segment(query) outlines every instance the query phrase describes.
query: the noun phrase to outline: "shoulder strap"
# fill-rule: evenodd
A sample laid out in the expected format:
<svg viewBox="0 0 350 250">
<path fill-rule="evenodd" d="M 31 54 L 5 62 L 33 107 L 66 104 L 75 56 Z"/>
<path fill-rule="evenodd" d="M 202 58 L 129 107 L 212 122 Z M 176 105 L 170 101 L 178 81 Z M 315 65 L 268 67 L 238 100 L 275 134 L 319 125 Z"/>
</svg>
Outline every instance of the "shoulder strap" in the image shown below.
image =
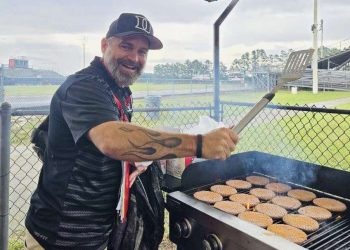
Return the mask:
<svg viewBox="0 0 350 250">
<path fill-rule="evenodd" d="M 116 103 L 118 107 L 119 111 L 123 111 L 121 113 L 121 118 L 124 122 L 125 121 L 131 122 L 132 110 L 132 108 L 130 109 L 126 107 L 125 103 L 126 101 L 124 95 L 123 97 L 119 91 L 113 91 L 113 96 Z M 131 105 L 131 100 L 130 103 Z"/>
</svg>

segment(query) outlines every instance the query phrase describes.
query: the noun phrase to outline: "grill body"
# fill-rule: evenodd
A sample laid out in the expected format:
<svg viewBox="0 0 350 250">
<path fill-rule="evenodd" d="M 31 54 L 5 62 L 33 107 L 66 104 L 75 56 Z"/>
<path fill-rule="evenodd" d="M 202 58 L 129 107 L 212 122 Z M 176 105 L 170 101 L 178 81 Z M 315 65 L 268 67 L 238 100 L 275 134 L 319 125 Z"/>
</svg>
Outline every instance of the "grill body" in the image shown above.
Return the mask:
<svg viewBox="0 0 350 250">
<path fill-rule="evenodd" d="M 239 219 L 234 216 L 218 210 L 213 207 L 193 198 L 193 193 L 200 190 L 207 190 L 211 185 L 224 182 L 229 179 L 238 178 L 242 179 L 249 175 L 264 175 L 290 185 L 294 188 L 301 188 L 315 192 L 318 197 L 328 197 L 337 199 L 347 204 L 350 210 L 350 173 L 322 166 L 259 152 L 247 152 L 234 155 L 224 161 L 206 161 L 193 164 L 186 169 L 182 176 L 182 186 L 180 191 L 172 192 L 167 195 L 167 208 L 169 212 L 170 240 L 177 244 L 177 249 L 301 249 L 345 249 L 350 246 L 350 220 L 348 212 L 342 213 L 340 219 L 324 222 L 319 230 L 308 236 L 308 240 L 300 246 L 277 236 L 259 227 Z"/>
</svg>

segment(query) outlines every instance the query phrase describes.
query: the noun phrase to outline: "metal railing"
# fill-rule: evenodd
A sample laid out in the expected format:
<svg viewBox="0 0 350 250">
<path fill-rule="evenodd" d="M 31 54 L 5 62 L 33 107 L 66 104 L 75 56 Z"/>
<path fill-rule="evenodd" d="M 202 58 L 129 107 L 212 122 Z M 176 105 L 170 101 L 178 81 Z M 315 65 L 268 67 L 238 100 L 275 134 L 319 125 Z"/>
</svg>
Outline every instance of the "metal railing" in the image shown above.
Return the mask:
<svg viewBox="0 0 350 250">
<path fill-rule="evenodd" d="M 254 151 L 260 151 L 330 167 L 350 171 L 350 114 L 350 110 L 340 110 L 309 107 L 269 105 L 241 133 L 237 152 Z M 41 163 L 32 148 L 30 141 L 31 132 L 47 115 L 49 111 L 16 110 L 12 112 L 10 170 L 9 204 L 10 208 L 9 223 L 10 247 L 22 239 L 24 228 L 24 219 L 29 206 L 31 193 L 35 190 L 41 167 Z M 146 127 L 159 129 L 176 128 L 185 131 L 196 126 L 201 115 L 213 116 L 212 106 L 203 104 L 197 104 L 192 107 L 164 106 L 152 108 L 134 108 L 133 122 Z M 247 103 L 221 102 L 220 112 L 223 122 L 227 125 L 236 124 L 254 104 Z"/>
</svg>

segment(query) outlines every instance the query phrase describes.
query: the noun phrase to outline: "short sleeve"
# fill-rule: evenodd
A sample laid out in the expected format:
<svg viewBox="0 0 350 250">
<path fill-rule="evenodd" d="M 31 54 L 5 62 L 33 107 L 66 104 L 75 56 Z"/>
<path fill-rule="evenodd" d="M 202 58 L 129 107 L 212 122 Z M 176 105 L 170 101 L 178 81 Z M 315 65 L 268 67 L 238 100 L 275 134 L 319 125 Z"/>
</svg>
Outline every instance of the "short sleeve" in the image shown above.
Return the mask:
<svg viewBox="0 0 350 250">
<path fill-rule="evenodd" d="M 97 80 L 95 81 L 90 80 L 88 81 L 81 81 L 73 83 L 65 92 L 61 101 L 61 108 L 63 116 L 70 130 L 76 144 L 91 128 L 109 121 L 115 121 L 119 120 L 119 113 L 113 101 L 113 98 L 107 86 Z"/>
</svg>

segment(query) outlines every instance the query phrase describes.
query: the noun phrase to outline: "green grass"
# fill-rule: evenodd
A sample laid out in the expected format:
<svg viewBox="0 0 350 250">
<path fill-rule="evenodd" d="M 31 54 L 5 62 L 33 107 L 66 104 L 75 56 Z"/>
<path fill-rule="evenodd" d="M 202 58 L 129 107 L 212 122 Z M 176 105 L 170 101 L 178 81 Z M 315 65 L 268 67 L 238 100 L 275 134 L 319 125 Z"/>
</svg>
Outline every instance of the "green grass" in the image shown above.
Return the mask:
<svg viewBox="0 0 350 250">
<path fill-rule="evenodd" d="M 24 248 L 24 231 L 18 231 L 10 237 L 8 243 L 8 250 L 23 250 Z"/>
<path fill-rule="evenodd" d="M 32 96 L 47 95 L 51 95 L 57 90 L 58 86 L 59 85 L 50 85 L 34 86 L 30 86 L 24 85 L 22 86 L 5 86 L 5 95 L 8 96 L 19 96 L 26 95 Z"/>
<path fill-rule="evenodd" d="M 22 240 L 14 239 L 10 239 L 9 242 L 9 248 L 7 249 L 12 250 L 23 250 L 24 248 L 24 244 Z"/>
<path fill-rule="evenodd" d="M 297 104 L 301 105 L 305 104 L 331 100 L 346 97 L 350 97 L 350 92 L 333 91 L 320 92 L 316 95 L 309 91 L 300 91 L 295 95 L 288 91 L 279 91 L 273 100 L 273 103 L 288 104 L 293 105 Z M 204 84 L 192 84 L 170 83 L 155 84 L 153 83 L 135 83 L 131 88 L 133 92 L 142 91 L 172 90 L 189 89 L 204 89 L 210 85 Z M 31 95 L 52 95 L 58 87 L 58 85 L 28 86 L 24 85 L 22 86 L 5 86 L 5 94 L 8 96 Z M 260 99 L 266 92 L 237 92 L 239 93 L 230 92 L 230 93 L 221 93 L 221 100 L 225 101 L 254 102 Z M 213 103 L 213 93 L 196 95 L 168 98 L 162 98 L 162 101 L 166 99 L 170 105 L 170 103 L 182 103 L 190 101 L 195 102 L 201 101 L 202 102 L 209 102 Z"/>
<path fill-rule="evenodd" d="M 296 104 L 300 105 L 313 103 L 327 101 L 333 100 L 341 98 L 350 97 L 350 93 L 349 92 L 341 91 L 335 91 L 319 92 L 318 94 L 314 94 L 310 91 L 299 91 L 298 94 L 291 94 L 290 92 L 286 91 L 282 91 L 278 92 L 273 100 L 273 103 L 277 103 L 294 105 Z"/>
<path fill-rule="evenodd" d="M 315 96 L 312 92 L 304 91 L 299 91 L 297 95 L 292 94 L 288 91 L 279 91 L 276 95 L 272 102 L 272 103 L 286 105 L 286 104 L 293 105 L 301 105 L 308 104 L 325 101 L 328 101 L 346 97 L 350 97 L 350 93 L 338 91 L 339 92 L 321 92 Z M 178 96 L 162 97 L 161 101 L 162 105 L 190 105 L 200 103 L 213 103 L 213 93 L 205 93 L 207 94 Z M 220 94 L 220 101 L 243 102 L 248 102 L 254 103 L 261 99 L 266 93 L 264 92 L 231 92 L 227 93 Z M 145 101 L 141 99 L 142 100 L 135 100 L 135 106 L 144 106 Z"/>
<path fill-rule="evenodd" d="M 60 85 L 37 85 L 33 86 L 25 85 L 18 85 L 14 86 L 5 86 L 5 94 L 8 96 L 14 96 L 27 95 L 31 96 L 42 95 L 52 95 L 57 89 Z M 174 83 L 163 83 L 159 84 L 151 83 L 139 83 L 135 82 L 131 87 L 132 91 L 136 92 L 139 91 L 150 91 L 169 90 L 192 89 L 204 89 L 209 85 L 205 84 L 185 84 L 180 82 Z"/>
</svg>

